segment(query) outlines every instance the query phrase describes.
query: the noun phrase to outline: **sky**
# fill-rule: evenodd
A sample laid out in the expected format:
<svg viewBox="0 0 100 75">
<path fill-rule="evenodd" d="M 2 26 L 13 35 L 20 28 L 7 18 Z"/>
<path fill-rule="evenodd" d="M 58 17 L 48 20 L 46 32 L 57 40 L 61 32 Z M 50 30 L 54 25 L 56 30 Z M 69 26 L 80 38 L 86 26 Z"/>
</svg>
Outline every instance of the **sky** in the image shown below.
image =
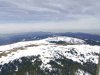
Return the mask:
<svg viewBox="0 0 100 75">
<path fill-rule="evenodd" d="M 100 0 L 0 0 L 0 33 L 12 33 L 29 32 L 40 31 L 57 32 L 100 32 Z"/>
</svg>

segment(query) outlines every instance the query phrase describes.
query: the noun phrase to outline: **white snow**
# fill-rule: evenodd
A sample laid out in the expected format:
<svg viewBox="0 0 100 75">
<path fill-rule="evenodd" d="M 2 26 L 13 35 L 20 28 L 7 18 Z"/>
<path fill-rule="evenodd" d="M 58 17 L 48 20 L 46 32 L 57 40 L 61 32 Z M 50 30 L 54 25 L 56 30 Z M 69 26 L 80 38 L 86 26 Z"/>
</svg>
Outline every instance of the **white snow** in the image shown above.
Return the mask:
<svg viewBox="0 0 100 75">
<path fill-rule="evenodd" d="M 1 46 L 0 45 L 0 49 L 1 53 L 0 54 L 4 52 L 9 53 L 6 55 L 1 55 L 0 60 L 0 64 L 3 65 L 6 63 L 8 63 L 14 61 L 15 59 L 19 59 L 21 63 L 20 57 L 21 59 L 21 57 L 34 56 L 40 55 L 40 59 L 42 60 L 43 64 L 42 63 L 41 68 L 49 68 L 50 70 L 51 66 L 47 63 L 51 60 L 55 60 L 55 58 L 63 58 L 61 57 L 63 56 L 67 58 L 68 59 L 72 59 L 72 60 L 80 63 L 83 64 L 83 62 L 86 62 L 90 60 L 92 62 L 97 64 L 98 62 L 98 55 L 96 54 L 99 54 L 100 46 L 92 46 L 83 44 L 79 45 L 59 45 L 53 44 L 48 42 L 48 39 L 50 40 L 51 40 L 51 38 L 47 38 L 47 39 L 39 40 L 32 41 L 22 42 L 17 43 L 9 45 Z M 31 45 L 33 44 L 38 46 L 33 46 L 25 48 L 24 49 L 24 51 L 23 49 L 22 51 L 19 47 L 23 47 L 28 46 L 26 45 Z M 61 37 L 57 39 L 62 40 L 66 40 L 70 41 L 67 39 L 71 39 L 67 37 L 66 38 Z M 19 48 L 20 49 L 18 49 L 15 51 L 11 50 L 15 48 Z M 80 41 L 80 39 L 78 40 L 77 38 L 77 41 Z M 34 60 L 31 61 L 34 62 Z M 55 38 L 57 37 L 52 37 Z M 70 38 L 73 39 L 75 38 Z M 11 51 L 10 53 L 8 52 Z M 55 40 L 54 38 L 53 40 Z M 81 41 L 83 41 L 82 39 Z M 61 54 L 62 56 L 60 56 Z M 76 41 L 76 38 L 75 39 Z"/>
<path fill-rule="evenodd" d="M 85 72 L 82 70 L 78 69 L 75 75 L 92 75 L 90 73 L 86 72 Z"/>
</svg>

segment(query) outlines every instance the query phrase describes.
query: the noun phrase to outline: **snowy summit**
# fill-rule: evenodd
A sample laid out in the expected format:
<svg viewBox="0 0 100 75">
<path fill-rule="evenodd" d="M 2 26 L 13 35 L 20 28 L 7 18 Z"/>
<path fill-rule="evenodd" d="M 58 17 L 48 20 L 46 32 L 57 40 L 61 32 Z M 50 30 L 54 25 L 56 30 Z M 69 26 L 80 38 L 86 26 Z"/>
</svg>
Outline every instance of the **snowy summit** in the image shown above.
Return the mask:
<svg viewBox="0 0 100 75">
<path fill-rule="evenodd" d="M 35 56 L 39 56 L 39 59 L 41 59 L 42 63 L 40 67 L 43 69 L 49 68 L 47 69 L 52 70 L 52 66 L 48 63 L 50 63 L 50 61 L 55 61 L 57 59 L 62 59 L 64 58 L 72 60 L 74 62 L 76 62 L 82 64 L 89 62 L 91 62 L 95 64 L 99 63 L 98 62 L 99 53 L 100 47 L 98 46 L 93 46 L 86 44 L 85 45 L 85 41 L 80 39 L 69 37 L 50 37 L 45 39 L 32 41 L 22 42 L 17 43 L 3 46 L 0 46 L 0 65 L 2 65 L 6 64 L 10 62 L 13 62 L 15 60 L 19 60 L 21 63 L 21 59 L 22 57 Z M 32 60 L 32 62 L 33 64 L 35 60 Z M 62 64 L 58 62 L 55 63 L 58 63 L 60 65 Z M 57 43 L 59 42 L 60 44 Z M 2 66 L 1 69 L 2 71 Z M 63 43 L 64 41 L 64 45 Z"/>
</svg>

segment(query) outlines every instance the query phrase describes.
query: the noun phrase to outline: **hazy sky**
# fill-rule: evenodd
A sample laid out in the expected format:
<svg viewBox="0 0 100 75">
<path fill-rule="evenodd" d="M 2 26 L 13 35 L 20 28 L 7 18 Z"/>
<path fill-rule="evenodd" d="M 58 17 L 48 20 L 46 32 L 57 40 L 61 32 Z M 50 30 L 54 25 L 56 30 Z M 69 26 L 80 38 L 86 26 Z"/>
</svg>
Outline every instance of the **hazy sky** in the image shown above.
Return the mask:
<svg viewBox="0 0 100 75">
<path fill-rule="evenodd" d="M 6 33 L 21 32 L 38 31 L 61 32 L 71 32 L 76 31 L 81 32 L 81 31 L 85 32 L 89 31 L 92 32 L 96 32 L 100 30 L 100 0 L 0 0 L 0 33 Z"/>
</svg>

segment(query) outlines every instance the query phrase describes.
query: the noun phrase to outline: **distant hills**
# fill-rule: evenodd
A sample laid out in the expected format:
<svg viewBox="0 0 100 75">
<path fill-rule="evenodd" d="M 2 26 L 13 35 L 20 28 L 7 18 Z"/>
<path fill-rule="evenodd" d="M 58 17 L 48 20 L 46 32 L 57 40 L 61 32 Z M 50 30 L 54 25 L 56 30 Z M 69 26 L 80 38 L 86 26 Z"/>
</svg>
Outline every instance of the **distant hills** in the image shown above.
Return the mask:
<svg viewBox="0 0 100 75">
<path fill-rule="evenodd" d="M 27 33 L 22 33 L 16 34 L 2 35 L 0 38 L 0 45 L 3 45 L 10 44 L 22 41 L 28 41 L 37 40 L 44 39 L 49 37 L 58 36 L 66 36 L 73 37 L 85 40 L 87 41 L 87 43 L 94 45 L 100 45 L 100 36 L 86 33 L 73 33 L 69 32 L 63 33 L 59 33 L 45 32 L 31 32 Z"/>
</svg>

